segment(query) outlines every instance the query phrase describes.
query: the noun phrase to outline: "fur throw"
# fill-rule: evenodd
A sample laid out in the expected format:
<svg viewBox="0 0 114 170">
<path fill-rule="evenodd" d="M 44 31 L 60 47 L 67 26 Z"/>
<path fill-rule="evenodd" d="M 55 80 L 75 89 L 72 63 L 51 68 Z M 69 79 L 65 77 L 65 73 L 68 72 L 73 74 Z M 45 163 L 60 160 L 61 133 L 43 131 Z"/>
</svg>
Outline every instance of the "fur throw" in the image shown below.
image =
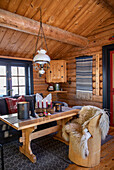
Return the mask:
<svg viewBox="0 0 114 170">
<path fill-rule="evenodd" d="M 79 113 L 79 118 L 75 119 L 74 119 L 69 123 L 64 126 L 62 130 L 62 134 L 63 138 L 67 141 L 69 141 L 69 134 L 73 147 L 74 151 L 76 152 L 78 151 L 81 155 L 84 160 L 88 155 L 89 153 L 87 142 L 91 135 L 88 131 L 87 126 L 88 128 L 88 124 L 90 121 L 92 119 L 98 115 L 101 114 L 101 117 L 99 122 L 99 126 L 101 130 L 101 135 L 102 139 L 106 139 L 105 138 L 109 130 L 109 118 L 105 111 L 104 110 L 94 106 L 83 106 Z"/>
</svg>

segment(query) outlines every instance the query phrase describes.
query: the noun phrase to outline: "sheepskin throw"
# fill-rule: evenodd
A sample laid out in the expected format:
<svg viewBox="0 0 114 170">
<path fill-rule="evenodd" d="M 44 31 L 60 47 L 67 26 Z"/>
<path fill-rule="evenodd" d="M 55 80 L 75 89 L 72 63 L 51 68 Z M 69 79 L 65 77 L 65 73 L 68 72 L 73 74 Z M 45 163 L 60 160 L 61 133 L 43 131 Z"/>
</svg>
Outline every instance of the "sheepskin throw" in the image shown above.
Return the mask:
<svg viewBox="0 0 114 170">
<path fill-rule="evenodd" d="M 94 106 L 83 106 L 79 113 L 79 118 L 75 119 L 74 119 L 69 123 L 68 123 L 64 126 L 62 130 L 62 134 L 63 138 L 67 141 L 69 141 L 69 136 L 70 134 L 70 139 L 73 145 L 73 149 L 76 153 L 78 151 L 84 160 L 89 154 L 88 145 L 88 140 L 91 136 L 91 135 L 87 128 L 88 128 L 88 124 L 90 121 L 92 119 L 98 115 L 101 115 L 101 117 L 99 121 L 99 126 L 101 130 L 101 138 L 104 140 L 109 130 L 109 117 L 104 110 Z"/>
<path fill-rule="evenodd" d="M 87 99 L 87 100 L 91 99 L 92 95 L 92 56 L 79 56 L 81 57 L 76 57 L 76 97 L 82 99 Z"/>
</svg>

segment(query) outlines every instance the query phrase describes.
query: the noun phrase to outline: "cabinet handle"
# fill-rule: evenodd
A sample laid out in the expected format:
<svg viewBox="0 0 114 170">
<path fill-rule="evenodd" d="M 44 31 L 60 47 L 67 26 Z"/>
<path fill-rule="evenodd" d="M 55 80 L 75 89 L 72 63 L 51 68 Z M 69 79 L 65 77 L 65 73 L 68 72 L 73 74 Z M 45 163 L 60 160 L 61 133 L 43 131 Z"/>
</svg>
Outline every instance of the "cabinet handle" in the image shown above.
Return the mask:
<svg viewBox="0 0 114 170">
<path fill-rule="evenodd" d="M 60 77 L 63 78 L 63 76 Z"/>
<path fill-rule="evenodd" d="M 52 73 L 52 71 L 49 72 Z"/>
<path fill-rule="evenodd" d="M 60 66 L 63 67 L 63 65 Z"/>
</svg>

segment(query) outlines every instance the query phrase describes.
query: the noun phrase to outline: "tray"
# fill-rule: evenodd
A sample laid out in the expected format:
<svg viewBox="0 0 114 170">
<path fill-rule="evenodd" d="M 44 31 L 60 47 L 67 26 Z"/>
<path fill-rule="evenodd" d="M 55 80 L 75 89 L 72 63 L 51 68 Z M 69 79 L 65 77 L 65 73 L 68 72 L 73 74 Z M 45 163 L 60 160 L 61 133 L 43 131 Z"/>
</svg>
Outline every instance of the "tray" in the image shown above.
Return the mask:
<svg viewBox="0 0 114 170">
<path fill-rule="evenodd" d="M 54 109 L 52 108 L 37 108 L 35 109 L 36 113 L 44 113 L 45 112 L 53 114 L 54 113 Z"/>
</svg>

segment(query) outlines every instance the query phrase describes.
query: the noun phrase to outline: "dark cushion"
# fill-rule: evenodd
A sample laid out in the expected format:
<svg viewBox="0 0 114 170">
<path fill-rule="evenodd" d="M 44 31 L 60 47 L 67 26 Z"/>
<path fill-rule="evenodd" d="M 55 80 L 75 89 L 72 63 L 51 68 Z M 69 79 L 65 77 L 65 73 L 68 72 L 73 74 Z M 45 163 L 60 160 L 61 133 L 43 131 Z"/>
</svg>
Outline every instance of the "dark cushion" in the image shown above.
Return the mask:
<svg viewBox="0 0 114 170">
<path fill-rule="evenodd" d="M 29 111 L 30 109 L 31 113 L 35 108 L 35 100 L 34 95 L 26 95 L 24 96 L 26 101 L 30 103 Z"/>
<path fill-rule="evenodd" d="M 4 115 L 9 114 L 8 111 L 7 103 L 6 102 L 5 98 L 0 98 L 0 115 Z"/>
</svg>

